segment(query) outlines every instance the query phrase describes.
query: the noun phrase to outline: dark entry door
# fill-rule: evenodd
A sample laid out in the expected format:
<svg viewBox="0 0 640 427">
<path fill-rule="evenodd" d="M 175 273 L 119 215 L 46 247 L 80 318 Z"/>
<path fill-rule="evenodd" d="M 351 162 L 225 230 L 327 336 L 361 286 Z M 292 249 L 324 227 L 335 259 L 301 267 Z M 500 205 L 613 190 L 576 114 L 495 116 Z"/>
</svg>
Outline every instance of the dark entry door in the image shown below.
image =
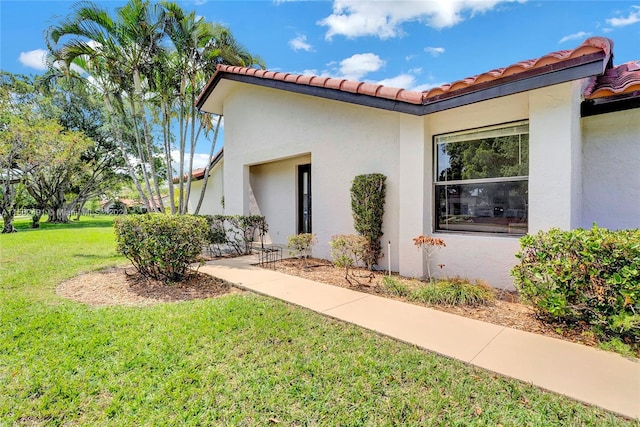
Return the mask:
<svg viewBox="0 0 640 427">
<path fill-rule="evenodd" d="M 312 233 L 312 206 L 311 202 L 312 198 L 311 193 L 311 164 L 298 165 L 298 233 Z"/>
</svg>

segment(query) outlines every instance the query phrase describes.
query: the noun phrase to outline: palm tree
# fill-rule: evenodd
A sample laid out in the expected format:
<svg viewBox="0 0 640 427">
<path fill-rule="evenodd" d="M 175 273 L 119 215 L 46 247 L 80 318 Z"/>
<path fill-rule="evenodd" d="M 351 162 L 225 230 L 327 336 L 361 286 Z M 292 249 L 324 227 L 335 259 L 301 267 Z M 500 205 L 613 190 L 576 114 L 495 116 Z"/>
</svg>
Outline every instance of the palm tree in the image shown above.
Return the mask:
<svg viewBox="0 0 640 427">
<path fill-rule="evenodd" d="M 191 187 L 191 174 L 196 144 L 202 132 L 207 134 L 221 119 L 213 120 L 209 115 L 200 115 L 195 107 L 195 99 L 218 64 L 264 67 L 263 60 L 252 55 L 234 39 L 229 29 L 209 23 L 192 12 L 187 13 L 174 2 L 166 1 L 152 6 L 148 0 L 130 0 L 126 5 L 118 9 L 113 16 L 91 2 L 79 3 L 70 17 L 50 29 L 48 33 L 49 46 L 53 59 L 63 61 L 68 71 L 72 66 L 80 66 L 101 86 L 113 127 L 122 130 L 123 124 L 130 124 L 134 137 L 134 152 L 140 163 L 142 182 L 136 181 L 136 168 L 126 155 L 128 169 L 141 196 L 148 208 L 164 210 L 154 156 L 158 148 L 153 142 L 151 115 L 162 132 L 162 147 L 168 175 L 171 212 L 175 212 L 171 148 L 176 141 L 180 155 L 178 165 L 179 181 L 178 213 L 187 213 Z M 172 135 L 173 119 L 177 116 L 179 132 L 175 142 Z M 218 133 L 214 132 L 210 155 L 212 159 Z M 125 148 L 122 131 L 120 137 L 123 155 Z M 184 158 L 188 149 L 191 154 L 187 165 Z"/>
<path fill-rule="evenodd" d="M 183 9 L 175 3 L 166 1 L 161 4 L 164 9 L 165 32 L 171 41 L 178 56 L 178 65 L 180 73 L 180 85 L 178 89 L 179 131 L 180 160 L 179 165 L 179 212 L 186 213 L 191 187 L 191 173 L 187 174 L 185 183 L 185 170 L 192 171 L 196 144 L 202 131 L 209 132 L 213 127 L 211 117 L 198 115 L 195 105 L 195 98 L 201 91 L 209 75 L 213 73 L 217 64 L 224 63 L 232 65 L 265 67 L 263 61 L 258 57 L 252 55 L 234 39 L 230 31 L 224 26 L 211 24 L 196 16 L 195 12 L 185 13 Z M 210 153 L 209 164 L 213 156 L 221 118 L 218 118 Z M 184 156 L 188 145 L 191 155 L 186 169 Z"/>
<path fill-rule="evenodd" d="M 158 48 L 162 36 L 148 2 L 139 0 L 131 0 L 128 4 L 118 10 L 115 17 L 110 16 L 108 12 L 93 3 L 85 2 L 79 3 L 70 17 L 48 30 L 49 47 L 53 60 L 62 61 L 68 71 L 75 65 L 90 74 L 95 82 L 101 86 L 108 111 L 114 120 L 113 127 L 120 129 L 123 124 L 130 121 L 136 142 L 135 149 L 146 190 L 147 197 L 137 179 L 135 168 L 126 155 L 130 174 L 142 199 L 149 210 L 157 210 L 163 206 L 156 206 L 156 199 L 161 202 L 158 179 L 153 159 L 153 151 L 150 131 L 144 106 L 144 71 L 148 70 L 153 62 L 151 58 Z M 150 174 L 154 182 L 156 198 L 150 184 Z M 65 38 L 65 43 L 58 47 L 61 38 Z"/>
</svg>

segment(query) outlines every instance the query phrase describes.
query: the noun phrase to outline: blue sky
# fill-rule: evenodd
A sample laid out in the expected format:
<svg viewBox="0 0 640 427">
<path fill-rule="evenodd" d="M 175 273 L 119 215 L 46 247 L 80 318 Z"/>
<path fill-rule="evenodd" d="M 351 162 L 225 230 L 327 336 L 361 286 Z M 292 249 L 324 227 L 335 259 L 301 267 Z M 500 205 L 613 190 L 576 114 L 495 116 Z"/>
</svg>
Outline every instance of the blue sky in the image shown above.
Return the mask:
<svg viewBox="0 0 640 427">
<path fill-rule="evenodd" d="M 614 65 L 640 58 L 640 1 L 501 1 L 497 0 L 425 1 L 306 1 L 264 0 L 244 1 L 198 0 L 179 2 L 187 10 L 194 10 L 209 21 L 220 22 L 230 27 L 237 39 L 252 52 L 261 56 L 270 70 L 348 78 L 417 90 L 422 90 L 558 50 L 575 48 L 588 36 L 605 36 L 614 40 Z M 44 48 L 43 31 L 69 13 L 74 1 L 28 1 L 0 0 L 0 69 L 16 73 L 35 74 L 43 72 L 41 58 Z M 123 5 L 125 0 L 96 2 L 111 10 Z"/>
</svg>

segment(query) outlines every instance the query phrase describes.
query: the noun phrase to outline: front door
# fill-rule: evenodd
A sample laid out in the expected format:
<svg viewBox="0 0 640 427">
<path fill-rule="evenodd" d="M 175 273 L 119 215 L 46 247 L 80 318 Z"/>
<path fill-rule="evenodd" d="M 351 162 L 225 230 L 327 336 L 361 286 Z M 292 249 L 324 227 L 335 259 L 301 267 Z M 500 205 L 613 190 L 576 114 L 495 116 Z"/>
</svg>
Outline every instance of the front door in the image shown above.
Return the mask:
<svg viewBox="0 0 640 427">
<path fill-rule="evenodd" d="M 298 233 L 312 233 L 311 223 L 312 225 L 311 184 L 311 164 L 298 165 Z"/>
</svg>

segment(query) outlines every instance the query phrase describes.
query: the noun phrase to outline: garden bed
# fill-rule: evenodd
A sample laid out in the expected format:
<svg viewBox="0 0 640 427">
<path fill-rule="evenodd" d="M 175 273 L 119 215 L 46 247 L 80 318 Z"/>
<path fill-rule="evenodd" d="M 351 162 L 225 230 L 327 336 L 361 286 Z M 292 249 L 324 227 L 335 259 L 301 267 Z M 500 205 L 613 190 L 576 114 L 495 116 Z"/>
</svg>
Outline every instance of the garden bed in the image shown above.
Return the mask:
<svg viewBox="0 0 640 427">
<path fill-rule="evenodd" d="M 241 291 L 224 281 L 202 273 L 195 273 L 186 280 L 178 283 L 166 283 L 145 278 L 139 274 L 132 268 L 110 268 L 102 270 L 83 274 L 74 277 L 61 283 L 56 290 L 57 294 L 68 299 L 95 306 L 111 306 L 115 305 L 132 306 L 146 306 L 162 303 L 211 298 Z"/>
<path fill-rule="evenodd" d="M 465 306 L 432 305 L 424 304 L 404 298 L 388 294 L 385 290 L 382 280 L 386 273 L 374 271 L 369 279 L 370 272 L 365 269 L 357 269 L 355 274 L 362 277 L 358 279 L 361 284 L 351 284 L 344 278 L 344 270 L 335 268 L 330 261 L 312 258 L 305 261 L 301 259 L 289 258 L 275 264 L 275 269 L 280 272 L 331 285 L 338 286 L 428 307 L 458 315 L 512 328 L 551 337 L 591 346 L 597 346 L 598 342 L 594 335 L 585 327 L 570 327 L 566 325 L 550 325 L 539 320 L 530 306 L 519 302 L 519 297 L 517 291 L 496 290 L 496 300 L 487 305 Z M 398 276 L 394 276 L 408 286 L 415 286 L 415 280 Z"/>
</svg>

